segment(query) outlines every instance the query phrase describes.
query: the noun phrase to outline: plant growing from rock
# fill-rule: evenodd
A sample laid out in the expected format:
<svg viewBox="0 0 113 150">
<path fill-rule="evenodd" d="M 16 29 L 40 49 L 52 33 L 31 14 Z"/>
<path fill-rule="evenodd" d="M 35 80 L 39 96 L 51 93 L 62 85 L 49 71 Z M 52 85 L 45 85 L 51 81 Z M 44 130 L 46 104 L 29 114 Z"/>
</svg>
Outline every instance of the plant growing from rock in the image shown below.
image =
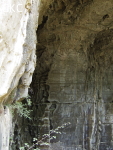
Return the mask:
<svg viewBox="0 0 113 150">
<path fill-rule="evenodd" d="M 50 133 L 48 134 L 44 134 L 41 140 L 36 139 L 38 138 L 33 138 L 33 145 L 31 146 L 30 147 L 28 143 L 25 143 L 23 147 L 20 147 L 20 150 L 40 150 L 39 146 L 40 148 L 42 145 L 45 146 L 49 146 L 50 144 L 46 142 L 43 142 L 48 138 L 51 140 L 56 139 L 56 136 L 55 135 L 53 136 L 52 134 L 61 134 L 61 131 L 59 131 L 72 123 L 69 122 L 67 123 L 65 123 L 61 126 L 59 126 L 55 129 L 50 130 Z M 36 147 L 38 148 L 35 148 Z"/>
<path fill-rule="evenodd" d="M 32 110 L 30 110 L 29 111 L 28 106 L 31 106 L 32 103 L 29 95 L 26 99 L 26 103 L 25 104 L 19 101 L 14 102 L 13 104 L 9 104 L 7 105 L 10 109 L 12 113 L 13 114 L 15 110 L 16 110 L 16 111 L 20 117 L 24 117 L 30 119 L 31 119 L 30 114 Z"/>
</svg>

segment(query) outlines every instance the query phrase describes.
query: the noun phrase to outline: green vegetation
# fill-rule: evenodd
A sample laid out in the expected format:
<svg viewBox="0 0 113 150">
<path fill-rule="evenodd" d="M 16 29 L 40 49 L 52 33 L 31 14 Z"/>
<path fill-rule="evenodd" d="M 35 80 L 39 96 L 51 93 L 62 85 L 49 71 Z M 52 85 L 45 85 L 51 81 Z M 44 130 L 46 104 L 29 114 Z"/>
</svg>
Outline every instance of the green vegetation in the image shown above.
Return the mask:
<svg viewBox="0 0 113 150">
<path fill-rule="evenodd" d="M 61 126 L 59 126 L 55 129 L 50 130 L 50 133 L 48 134 L 44 134 L 41 140 L 37 141 L 39 140 L 37 138 L 33 138 L 33 145 L 31 146 L 27 143 L 25 143 L 23 147 L 20 147 L 20 150 L 40 150 L 40 148 L 39 147 L 43 145 L 44 146 L 49 146 L 50 144 L 46 142 L 44 142 L 45 140 L 49 138 L 50 140 L 55 139 L 56 139 L 56 136 L 52 134 L 61 134 L 61 131 L 60 130 L 64 128 L 69 125 L 70 125 L 70 122 L 67 123 L 65 123 Z M 38 148 L 35 148 L 36 147 Z"/>
<path fill-rule="evenodd" d="M 54 139 L 56 139 L 56 134 L 61 134 L 61 129 L 65 128 L 66 126 L 70 125 L 70 122 L 66 123 L 62 124 L 64 125 L 59 126 L 55 129 L 50 130 L 49 134 L 45 134 L 43 135 L 41 140 L 37 140 L 39 139 L 34 137 L 32 143 L 34 143 L 30 146 L 28 143 L 24 143 L 24 146 L 19 148 L 19 150 L 41 150 L 40 147 L 43 146 L 50 146 L 50 143 L 44 142 L 47 141 L 49 139 L 50 141 Z M 12 104 L 7 105 L 11 111 L 13 115 L 14 111 L 15 112 L 21 117 L 25 117 L 26 118 L 31 119 L 30 114 L 32 110 L 27 109 L 32 105 L 32 103 L 29 95 L 25 100 L 26 101 L 25 103 L 21 102 L 18 101 Z M 12 138 L 11 139 L 12 141 Z"/>
<path fill-rule="evenodd" d="M 30 114 L 32 110 L 28 110 L 28 106 L 31 106 L 32 103 L 29 95 L 26 99 L 26 103 L 23 103 L 18 101 L 12 104 L 8 104 L 7 106 L 8 106 L 12 113 L 13 114 L 16 110 L 16 114 L 17 112 L 20 117 L 24 117 L 30 119 L 31 119 L 30 116 Z"/>
</svg>

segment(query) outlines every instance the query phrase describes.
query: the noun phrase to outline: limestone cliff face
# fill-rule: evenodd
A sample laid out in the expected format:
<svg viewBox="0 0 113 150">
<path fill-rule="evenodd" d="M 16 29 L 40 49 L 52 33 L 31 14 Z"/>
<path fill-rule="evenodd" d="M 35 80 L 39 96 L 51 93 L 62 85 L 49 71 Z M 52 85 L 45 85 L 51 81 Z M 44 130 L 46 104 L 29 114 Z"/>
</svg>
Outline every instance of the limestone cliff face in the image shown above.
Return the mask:
<svg viewBox="0 0 113 150">
<path fill-rule="evenodd" d="M 28 94 L 28 89 L 30 84 L 32 80 L 32 75 L 34 71 L 36 62 L 36 57 L 35 53 L 36 47 L 36 31 L 38 23 L 38 19 L 39 5 L 40 1 L 36 0 L 7 0 L 9 1 L 5 0 L 4 1 L 0 1 L 0 150 L 9 150 L 9 142 L 11 122 L 11 115 L 8 108 L 7 107 L 3 108 L 3 105 L 18 100 L 27 96 Z"/>
<path fill-rule="evenodd" d="M 42 0 L 41 10 L 39 17 L 39 25 L 37 29 L 37 21 L 38 1 L 30 1 L 22 1 L 22 13 L 11 13 L 6 18 L 6 13 L 1 15 L 1 21 L 4 20 L 5 24 L 11 24 L 8 28 L 1 24 L 2 27 L 0 39 L 1 49 L 1 56 L 0 62 L 1 66 L 0 79 L 0 89 L 1 103 L 20 99 L 26 96 L 31 79 L 35 64 L 35 55 L 36 33 L 37 35 L 37 43 L 36 50 L 37 61 L 35 70 L 29 92 L 32 100 L 32 105 L 31 107 L 32 111 L 31 116 L 32 120 L 18 117 L 16 114 L 13 120 L 14 126 L 14 132 L 13 141 L 11 146 L 11 150 L 16 150 L 26 142 L 32 145 L 33 143 L 32 139 L 35 137 L 41 139 L 43 134 L 50 133 L 50 130 L 62 125 L 64 123 L 69 122 L 72 124 L 66 128 L 62 129 L 62 134 L 57 136 L 57 138 L 53 140 L 47 139 L 50 145 L 48 146 L 41 147 L 42 150 L 111 150 L 113 149 L 113 97 L 113 90 L 112 92 L 113 84 L 112 77 L 113 73 L 113 0 L 49 0 L 51 1 Z M 3 126 L 9 117 L 3 117 L 9 114 L 7 107 L 5 111 L 1 106 L 2 114 L 0 119 L 3 121 L 0 127 L 1 136 L 0 140 L 9 137 L 9 132 L 2 131 Z M 5 145 L 3 141 L 0 144 L 2 150 L 8 150 L 8 141 L 5 140 Z M 15 0 L 14 4 L 18 4 Z M 10 126 L 6 126 L 7 130 Z"/>
<path fill-rule="evenodd" d="M 0 102 L 6 102 L 10 94 L 13 95 L 10 97 L 13 97 L 12 100 L 16 100 L 27 96 L 29 86 L 31 82 L 33 72 L 34 72 L 36 60 L 35 50 L 36 48 L 36 31 L 38 23 L 38 9 L 39 1 L 26 0 L 20 1 L 13 0 L 13 1 L 9 0 L 8 2 L 6 1 L 1 1 L 0 4 L 1 5 L 0 20 L 1 24 L 0 25 L 0 57 L 1 55 L 0 64 Z"/>
</svg>

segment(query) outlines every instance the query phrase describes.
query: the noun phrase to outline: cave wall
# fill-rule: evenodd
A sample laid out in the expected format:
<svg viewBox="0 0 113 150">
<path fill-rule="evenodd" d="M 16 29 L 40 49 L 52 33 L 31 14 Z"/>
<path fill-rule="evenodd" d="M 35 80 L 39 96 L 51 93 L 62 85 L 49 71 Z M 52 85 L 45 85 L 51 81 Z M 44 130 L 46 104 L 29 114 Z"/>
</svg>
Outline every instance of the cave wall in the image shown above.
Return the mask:
<svg viewBox="0 0 113 150">
<path fill-rule="evenodd" d="M 39 18 L 39 25 L 37 31 L 37 40 L 38 40 L 36 53 L 37 57 L 37 61 L 35 71 L 33 75 L 33 79 L 29 91 L 32 101 L 32 105 L 29 109 L 33 109 L 31 116 L 32 120 L 16 117 L 14 121 L 15 126 L 14 130 L 15 132 L 13 140 L 12 149 L 17 149 L 26 142 L 32 145 L 34 137 L 42 138 L 43 134 L 51 132 L 49 131 L 67 122 L 72 124 L 61 130 L 62 134 L 57 136 L 56 140 L 47 139 L 51 146 L 43 146 L 39 149 L 46 150 L 50 149 L 53 150 L 113 150 L 113 112 L 112 108 L 113 104 L 112 92 L 113 82 L 112 84 L 113 64 L 113 50 L 112 52 L 113 44 L 113 0 L 69 0 L 54 0 L 45 8 L 44 12 L 41 12 Z"/>
<path fill-rule="evenodd" d="M 113 130 L 112 122 L 113 124 L 112 97 L 113 94 L 112 89 L 113 85 L 112 80 L 112 75 L 113 71 L 112 68 L 113 56 L 112 52 L 113 44 L 113 25 L 112 20 L 113 14 L 112 7 L 113 3 L 111 0 L 107 1 L 106 0 L 102 1 L 95 0 L 93 1 L 89 0 L 85 1 L 54 1 L 49 6 L 46 12 L 43 16 L 42 24 L 39 25 L 37 32 L 38 43 L 37 48 L 37 64 L 33 79 L 32 86 L 34 93 L 38 93 L 35 99 L 38 99 L 38 107 L 47 104 L 46 112 L 48 107 L 48 114 L 43 112 L 43 114 L 40 120 L 46 119 L 45 123 L 46 129 L 54 129 L 62 124 L 70 121 L 71 125 L 67 128 L 62 130 L 62 134 L 57 136 L 56 140 L 51 141 L 51 149 L 58 150 L 62 149 L 69 150 L 86 150 L 102 150 L 113 149 L 113 138 L 112 134 Z M 38 83 L 39 90 L 37 92 L 36 83 Z M 39 133 L 43 134 L 44 130 Z M 41 129 L 44 127 L 40 127 Z"/>
</svg>

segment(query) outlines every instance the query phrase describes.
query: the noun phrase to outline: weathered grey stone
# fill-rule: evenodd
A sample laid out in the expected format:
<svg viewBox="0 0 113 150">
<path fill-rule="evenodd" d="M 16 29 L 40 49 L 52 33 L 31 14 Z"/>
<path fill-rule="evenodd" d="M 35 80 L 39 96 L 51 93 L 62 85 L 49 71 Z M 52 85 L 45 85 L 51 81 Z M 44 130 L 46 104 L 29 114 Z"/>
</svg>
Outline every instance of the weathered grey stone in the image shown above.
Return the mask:
<svg viewBox="0 0 113 150">
<path fill-rule="evenodd" d="M 67 128 L 62 130 L 62 135 L 58 135 L 56 140 L 51 141 L 51 145 L 52 149 L 79 150 L 93 150 L 113 149 L 112 140 L 112 98 L 112 59 L 113 61 L 112 52 L 112 37 L 113 33 L 112 28 L 112 20 L 110 16 L 113 16 L 112 6 L 113 2 L 111 0 L 107 1 L 96 1 L 72 1 L 70 2 L 66 1 L 61 4 L 66 6 L 59 6 L 58 2 L 54 1 L 53 2 L 45 14 L 48 18 L 41 28 L 39 28 L 37 33 L 38 37 L 38 42 L 45 47 L 41 56 L 38 58 L 36 70 L 34 76 L 34 80 L 39 80 L 38 84 L 40 85 L 44 80 L 49 87 L 49 95 L 48 100 L 51 104 L 49 117 L 50 121 L 50 128 L 54 129 L 59 126 L 66 122 L 71 122 L 71 125 Z M 45 71 L 48 78 L 43 80 L 43 76 L 45 76 Z M 52 34 L 55 38 L 49 40 Z M 38 52 L 38 46 L 37 48 L 37 54 Z"/>
</svg>

